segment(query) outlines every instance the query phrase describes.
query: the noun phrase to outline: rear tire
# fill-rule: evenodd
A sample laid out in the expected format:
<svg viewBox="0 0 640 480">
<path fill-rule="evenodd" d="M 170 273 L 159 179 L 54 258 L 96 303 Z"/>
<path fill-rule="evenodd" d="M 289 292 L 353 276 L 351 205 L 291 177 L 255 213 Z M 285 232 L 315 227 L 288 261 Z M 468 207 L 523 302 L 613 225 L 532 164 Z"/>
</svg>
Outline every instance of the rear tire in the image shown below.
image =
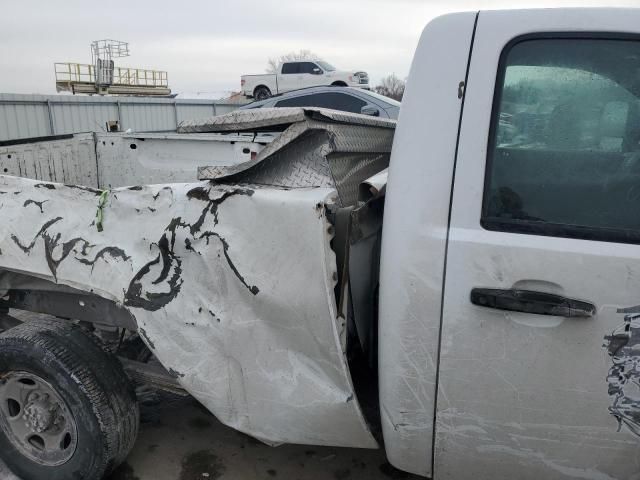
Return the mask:
<svg viewBox="0 0 640 480">
<path fill-rule="evenodd" d="M 272 96 L 270 91 L 268 87 L 262 86 L 260 86 L 255 89 L 254 93 L 254 97 L 256 101 L 264 100 L 269 98 Z"/>
<path fill-rule="evenodd" d="M 341 87 L 345 87 L 348 85 L 344 82 L 340 81 L 337 81 L 333 83 L 332 82 L 331 86 Z"/>
<path fill-rule="evenodd" d="M 133 387 L 116 357 L 102 349 L 96 338 L 69 322 L 37 319 L 18 326 L 0 334 L 0 455 L 12 471 L 24 480 L 60 480 L 101 479 L 121 463 L 129 453 L 136 439 L 139 422 L 139 411 Z"/>
</svg>

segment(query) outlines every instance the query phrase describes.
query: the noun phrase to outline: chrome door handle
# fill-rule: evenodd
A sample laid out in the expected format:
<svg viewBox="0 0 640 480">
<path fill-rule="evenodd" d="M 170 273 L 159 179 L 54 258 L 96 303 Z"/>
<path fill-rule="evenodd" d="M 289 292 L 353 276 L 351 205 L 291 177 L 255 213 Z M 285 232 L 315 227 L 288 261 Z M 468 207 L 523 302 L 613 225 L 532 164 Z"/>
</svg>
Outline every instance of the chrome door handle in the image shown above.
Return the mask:
<svg viewBox="0 0 640 480">
<path fill-rule="evenodd" d="M 591 303 L 568 298 L 558 295 L 544 292 L 514 289 L 472 288 L 470 300 L 475 305 L 502 310 L 566 317 L 592 317 L 596 312 L 596 307 Z"/>
</svg>

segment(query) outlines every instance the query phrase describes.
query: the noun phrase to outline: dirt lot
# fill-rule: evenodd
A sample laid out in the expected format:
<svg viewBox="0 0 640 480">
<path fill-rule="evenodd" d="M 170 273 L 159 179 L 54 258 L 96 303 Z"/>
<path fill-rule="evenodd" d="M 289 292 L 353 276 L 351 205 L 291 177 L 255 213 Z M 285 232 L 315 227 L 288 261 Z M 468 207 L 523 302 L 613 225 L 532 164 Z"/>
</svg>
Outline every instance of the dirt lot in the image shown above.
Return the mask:
<svg viewBox="0 0 640 480">
<path fill-rule="evenodd" d="M 236 480 L 273 479 L 300 480 L 332 480 L 421 479 L 393 469 L 386 461 L 382 450 L 349 449 L 294 445 L 285 445 L 273 448 L 222 425 L 192 398 L 151 394 L 143 403 L 141 408 L 142 418 L 141 430 L 135 448 L 125 463 L 108 480 Z M 20 480 L 13 476 L 0 462 L 0 480 Z"/>
</svg>

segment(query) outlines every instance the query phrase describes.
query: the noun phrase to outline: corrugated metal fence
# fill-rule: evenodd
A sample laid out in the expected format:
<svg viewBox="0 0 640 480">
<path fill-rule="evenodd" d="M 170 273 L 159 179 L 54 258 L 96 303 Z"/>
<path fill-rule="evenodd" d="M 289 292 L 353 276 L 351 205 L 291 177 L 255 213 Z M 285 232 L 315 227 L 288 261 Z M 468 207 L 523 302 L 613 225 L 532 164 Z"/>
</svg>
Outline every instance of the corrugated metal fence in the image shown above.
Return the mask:
<svg viewBox="0 0 640 480">
<path fill-rule="evenodd" d="M 203 118 L 223 114 L 236 109 L 238 105 L 218 100 L 201 100 L 140 97 L 44 95 L 0 94 L 0 141 L 90 131 L 105 131 L 107 121 L 119 121 L 122 131 L 130 128 L 134 131 L 173 131 L 181 120 Z"/>
</svg>

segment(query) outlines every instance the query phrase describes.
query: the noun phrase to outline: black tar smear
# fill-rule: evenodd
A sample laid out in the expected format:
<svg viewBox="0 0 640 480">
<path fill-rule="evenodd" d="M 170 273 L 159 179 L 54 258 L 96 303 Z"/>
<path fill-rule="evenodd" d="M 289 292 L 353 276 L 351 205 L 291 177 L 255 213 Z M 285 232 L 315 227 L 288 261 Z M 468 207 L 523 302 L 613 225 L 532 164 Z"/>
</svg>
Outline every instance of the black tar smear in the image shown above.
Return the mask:
<svg viewBox="0 0 640 480">
<path fill-rule="evenodd" d="M 94 246 L 84 239 L 80 237 L 74 238 L 66 242 L 61 242 L 62 235 L 59 233 L 52 235 L 48 233 L 49 227 L 62 220 L 62 217 L 57 217 L 48 221 L 42 226 L 28 245 L 24 245 L 13 233 L 11 236 L 12 241 L 25 253 L 30 253 L 40 237 L 44 241 L 45 251 L 45 256 L 50 272 L 57 281 L 57 270 L 59 266 L 69 255 L 77 245 L 82 244 L 80 254 L 85 257 L 88 257 L 88 250 Z M 104 259 L 107 254 L 114 258 L 119 258 L 125 261 L 130 259 L 123 250 L 118 247 L 106 247 L 97 252 L 91 261 L 87 258 L 78 258 L 76 260 L 81 263 L 87 265 L 94 266 L 98 259 Z M 54 258 L 53 252 L 60 245 L 62 246 L 59 258 Z"/>
</svg>

